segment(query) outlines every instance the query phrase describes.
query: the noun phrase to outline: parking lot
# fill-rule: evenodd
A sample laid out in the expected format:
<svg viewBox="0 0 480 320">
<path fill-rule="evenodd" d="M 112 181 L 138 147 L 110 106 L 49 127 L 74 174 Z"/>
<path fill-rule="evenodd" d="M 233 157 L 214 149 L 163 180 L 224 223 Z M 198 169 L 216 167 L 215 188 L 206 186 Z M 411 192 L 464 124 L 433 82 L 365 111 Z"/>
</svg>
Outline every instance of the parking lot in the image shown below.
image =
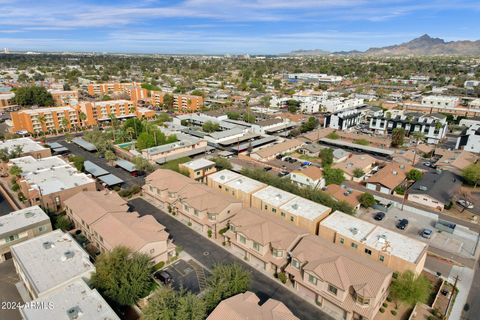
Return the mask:
<svg viewBox="0 0 480 320">
<path fill-rule="evenodd" d="M 365 211 L 359 215 L 363 219 L 388 229 L 394 230 L 398 232 L 427 243 L 432 247 L 442 250 L 446 252 L 464 257 L 470 259 L 475 259 L 478 255 L 478 250 L 476 250 L 478 239 L 478 233 L 471 231 L 462 229 L 461 226 L 457 226 L 457 234 L 453 234 L 443 231 L 435 230 L 435 224 L 437 220 L 426 216 L 393 207 L 386 213 L 385 217 L 382 221 L 378 221 L 373 218 L 377 211 L 373 210 Z M 410 222 L 405 230 L 399 230 L 395 225 L 402 219 L 406 219 Z M 421 233 L 426 227 L 434 232 L 430 239 L 422 238 Z"/>
<path fill-rule="evenodd" d="M 201 293 L 206 287 L 206 278 L 209 274 L 207 270 L 206 270 L 196 262 L 194 260 L 186 258 L 185 260 L 181 259 L 175 262 L 169 266 L 161 270 L 154 273 L 154 278 L 158 283 L 163 284 L 159 279 L 158 274 L 162 271 L 166 271 L 171 278 L 171 282 L 168 284 L 177 291 L 186 290 L 195 294 Z"/>
<path fill-rule="evenodd" d="M 5 303 L 11 302 L 16 303 L 24 303 L 15 285 L 16 283 L 20 281 L 15 271 L 15 269 L 12 258 L 0 264 L 0 302 Z M 16 309 L 9 308 L 7 303 L 0 308 L 0 319 L 17 320 L 21 320 L 20 312 Z"/>
</svg>

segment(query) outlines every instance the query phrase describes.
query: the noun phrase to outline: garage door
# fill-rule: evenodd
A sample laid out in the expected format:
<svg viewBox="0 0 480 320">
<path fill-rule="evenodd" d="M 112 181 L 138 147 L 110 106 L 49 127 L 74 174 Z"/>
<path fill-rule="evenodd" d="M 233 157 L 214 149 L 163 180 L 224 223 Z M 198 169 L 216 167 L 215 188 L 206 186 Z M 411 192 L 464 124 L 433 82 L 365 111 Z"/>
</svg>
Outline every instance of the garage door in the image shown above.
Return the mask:
<svg viewBox="0 0 480 320">
<path fill-rule="evenodd" d="M 193 220 L 191 220 L 192 226 L 192 228 L 198 232 L 200 232 L 201 233 L 203 229 L 203 226 L 197 222 Z"/>
<path fill-rule="evenodd" d="M 323 299 L 322 305 L 322 309 L 326 311 L 329 315 L 336 319 L 341 320 L 345 319 L 346 318 L 346 314 L 345 310 L 344 310 L 331 302 L 325 299 Z"/>
<path fill-rule="evenodd" d="M 238 257 L 242 259 L 244 259 L 245 255 L 245 250 L 244 250 L 236 245 L 237 244 L 232 243 L 231 248 L 232 253 Z"/>
<path fill-rule="evenodd" d="M 299 295 L 313 302 L 316 300 L 316 293 L 300 284 L 299 282 L 296 282 L 296 285 Z"/>
<path fill-rule="evenodd" d="M 261 270 L 265 270 L 265 262 L 264 262 L 260 259 L 253 255 L 250 255 L 250 263 L 254 266 L 261 269 Z"/>
</svg>

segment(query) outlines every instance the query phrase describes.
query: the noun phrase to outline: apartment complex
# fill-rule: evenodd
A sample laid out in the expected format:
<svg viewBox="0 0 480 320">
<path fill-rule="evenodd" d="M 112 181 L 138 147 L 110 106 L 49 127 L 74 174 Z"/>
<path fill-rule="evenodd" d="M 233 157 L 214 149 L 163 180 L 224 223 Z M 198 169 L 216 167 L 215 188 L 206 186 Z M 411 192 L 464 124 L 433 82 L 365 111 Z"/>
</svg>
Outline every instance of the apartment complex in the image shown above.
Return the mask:
<svg viewBox="0 0 480 320">
<path fill-rule="evenodd" d="M 117 193 L 113 192 L 105 193 L 106 192 L 87 191 L 78 193 L 65 201 L 65 210 L 68 217 L 74 224 L 76 228 L 80 229 L 89 241 L 96 246 L 99 252 L 104 252 L 112 250 L 115 246 L 125 246 L 129 248 L 134 252 L 140 252 L 149 255 L 155 263 L 162 261 L 166 262 L 175 255 L 175 247 L 169 239 L 169 234 L 165 231 L 165 227 L 157 222 L 153 216 L 149 215 L 140 217 L 138 213 L 134 212 L 128 212 L 128 204 Z"/>
<path fill-rule="evenodd" d="M 54 107 L 31 109 L 26 109 L 10 113 L 12 121 L 12 131 L 15 132 L 26 131 L 30 133 L 51 132 L 55 132 L 60 130 L 71 129 L 74 127 L 82 127 L 82 122 L 80 119 L 79 112 L 80 112 L 78 107 L 64 106 L 66 107 Z"/>
<path fill-rule="evenodd" d="M 242 202 L 228 195 L 218 192 L 179 173 L 169 170 L 159 169 L 146 177 L 146 182 L 142 189 L 145 197 L 165 211 L 178 216 L 181 221 L 200 233 L 208 235 L 212 237 L 217 237 L 220 230 L 226 227 L 228 222 L 236 213 L 242 209 Z"/>
<path fill-rule="evenodd" d="M 30 205 L 40 205 L 43 207 L 56 212 L 61 210 L 64 206 L 64 201 L 70 197 L 82 191 L 95 191 L 96 187 L 95 180 L 83 173 L 78 171 L 71 165 L 60 158 L 55 156 L 41 159 L 36 159 L 30 156 L 10 160 L 9 166 L 17 165 L 22 171 L 21 177 L 17 181 L 23 194 L 26 198 Z"/>
<path fill-rule="evenodd" d="M 95 271 L 95 266 L 91 263 L 88 255 L 80 246 L 68 233 L 64 233 L 60 230 L 56 230 L 45 234 L 13 246 L 11 248 L 15 268 L 31 297 L 34 299 L 45 296 L 77 280 L 84 280 L 88 282 Z"/>
<path fill-rule="evenodd" d="M 0 93 L 0 108 L 2 108 L 10 106 L 14 104 L 15 93 Z"/>
<path fill-rule="evenodd" d="M 206 152 L 208 145 L 206 140 L 198 138 L 190 137 L 185 137 L 178 133 L 177 138 L 179 141 L 146 149 L 141 150 L 142 156 L 146 159 L 152 162 L 159 164 L 163 164 L 169 161 L 202 153 Z"/>
<path fill-rule="evenodd" d="M 273 299 L 269 299 L 261 305 L 260 300 L 253 292 L 247 291 L 247 292 L 238 294 L 222 301 L 218 305 L 207 318 L 207 320 L 243 319 L 282 320 L 300 320 L 281 302 Z"/>
<path fill-rule="evenodd" d="M 199 96 L 174 94 L 173 97 L 173 109 L 181 113 L 186 113 L 199 111 L 203 106 L 204 101 L 203 97 Z"/>
<path fill-rule="evenodd" d="M 134 86 L 135 88 L 136 84 L 137 83 L 118 83 L 113 82 L 109 83 L 92 83 L 88 85 L 88 93 L 90 96 L 101 95 L 106 95 L 116 93 L 126 92 L 127 88 Z"/>
<path fill-rule="evenodd" d="M 215 162 L 209 160 L 204 158 L 193 160 L 185 163 L 179 164 L 179 169 L 188 172 L 189 177 L 199 182 L 206 182 L 207 176 L 211 174 L 216 172 Z"/>
<path fill-rule="evenodd" d="M 78 91 L 76 90 L 71 90 L 67 91 L 63 90 L 49 90 L 53 98 L 54 104 L 56 106 L 61 106 L 74 105 L 78 102 L 79 96 Z"/>
<path fill-rule="evenodd" d="M 459 104 L 460 101 L 458 97 L 440 96 L 426 96 L 422 98 L 422 105 L 440 108 L 456 108 Z"/>
<path fill-rule="evenodd" d="M 264 212 L 260 212 L 255 209 L 243 209 L 230 219 L 229 228 L 223 235 L 226 244 L 235 255 L 251 264 L 256 268 L 260 270 L 265 271 L 273 275 L 281 272 L 288 262 L 288 253 L 295 247 L 302 237 L 307 235 L 308 232 L 284 220 Z"/>
<path fill-rule="evenodd" d="M 51 152 L 50 148 L 44 147 L 43 145 L 29 137 L 20 138 L 7 140 L 0 142 L 0 149 L 6 149 L 6 151 L 10 153 L 19 150 L 20 156 L 31 156 L 37 159 L 42 158 L 49 157 L 51 156 Z"/>
<path fill-rule="evenodd" d="M 11 258 L 12 257 L 10 249 L 11 246 L 22 242 L 48 232 L 52 230 L 50 219 L 46 213 L 38 206 L 34 206 L 22 209 L 21 209 L 0 217 L 0 263 Z"/>
<path fill-rule="evenodd" d="M 265 162 L 272 160 L 277 156 L 285 153 L 289 153 L 297 150 L 304 145 L 303 141 L 296 139 L 288 139 L 283 142 L 261 148 L 255 151 L 250 155 L 253 159 Z"/>
<path fill-rule="evenodd" d="M 112 116 L 120 120 L 135 117 L 141 118 L 143 117 L 150 118 L 155 116 L 155 111 L 142 108 L 138 108 L 132 101 L 124 100 L 110 100 L 112 101 L 82 102 L 80 105 L 81 110 L 86 116 L 86 124 L 91 125 L 96 125 L 99 123 L 107 121 L 111 121 Z"/>
<path fill-rule="evenodd" d="M 393 272 L 389 268 L 317 236 L 309 235 L 302 238 L 299 243 L 291 252 L 291 261 L 285 270 L 296 291 L 306 299 L 317 305 L 335 319 L 353 320 L 364 319 L 373 320 L 388 293 L 388 288 L 391 282 Z"/>
<path fill-rule="evenodd" d="M 384 228 L 338 211 L 336 211 L 320 223 L 319 235 L 327 240 L 355 251 L 355 254 L 364 256 L 368 258 L 381 263 L 393 270 L 398 272 L 411 271 L 416 274 L 420 274 L 424 267 L 427 254 L 428 245 L 422 242 L 393 231 Z"/>
</svg>

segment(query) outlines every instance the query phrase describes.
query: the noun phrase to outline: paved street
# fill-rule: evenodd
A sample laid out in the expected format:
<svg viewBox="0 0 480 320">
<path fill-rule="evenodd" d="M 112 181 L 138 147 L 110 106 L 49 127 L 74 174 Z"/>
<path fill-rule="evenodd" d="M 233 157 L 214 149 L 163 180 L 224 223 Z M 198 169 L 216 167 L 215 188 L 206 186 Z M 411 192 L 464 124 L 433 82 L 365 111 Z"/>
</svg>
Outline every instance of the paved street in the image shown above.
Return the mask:
<svg viewBox="0 0 480 320">
<path fill-rule="evenodd" d="M 10 308 L 12 305 L 8 302 L 15 303 L 24 303 L 15 285 L 15 283 L 20 281 L 16 273 L 12 258 L 0 264 L 0 303 L 3 303 L 0 307 L 0 319 L 10 320 L 14 320 L 21 319 L 20 312 L 14 308 Z"/>
<path fill-rule="evenodd" d="M 251 290 L 257 294 L 262 301 L 272 298 L 282 301 L 295 315 L 305 320 L 309 319 L 316 320 L 331 319 L 328 315 L 290 291 L 274 279 L 270 278 L 218 246 L 167 214 L 160 210 L 141 198 L 130 200 L 129 202 L 133 209 L 137 211 L 142 215 L 149 214 L 153 215 L 159 222 L 165 226 L 173 237 L 175 244 L 180 246 L 195 259 L 208 268 L 212 268 L 216 263 L 239 263 L 245 266 L 247 270 L 251 272 L 252 278 Z"/>
</svg>

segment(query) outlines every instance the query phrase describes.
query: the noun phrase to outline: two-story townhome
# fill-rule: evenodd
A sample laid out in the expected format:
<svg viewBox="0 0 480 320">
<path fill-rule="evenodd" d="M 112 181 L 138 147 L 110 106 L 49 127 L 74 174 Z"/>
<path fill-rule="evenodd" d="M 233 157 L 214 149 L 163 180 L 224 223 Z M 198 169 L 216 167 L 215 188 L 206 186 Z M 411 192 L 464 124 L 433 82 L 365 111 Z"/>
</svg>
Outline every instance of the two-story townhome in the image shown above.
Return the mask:
<svg viewBox="0 0 480 320">
<path fill-rule="evenodd" d="M 393 271 L 379 263 L 356 254 L 350 250 L 341 247 L 317 236 L 309 235 L 302 238 L 299 243 L 291 252 L 291 260 L 286 269 L 289 279 L 298 293 L 306 299 L 317 304 L 323 310 L 335 319 L 350 320 L 373 320 L 388 294 L 388 288 L 391 282 Z"/>
<path fill-rule="evenodd" d="M 267 213 L 261 212 L 255 209 L 243 209 L 229 221 L 229 230 L 223 234 L 226 243 L 236 255 L 260 269 L 268 272 L 274 274 L 281 272 L 288 262 L 288 254 L 295 246 L 302 237 L 308 234 L 305 230 Z"/>
<path fill-rule="evenodd" d="M 12 212 L 6 215 L 0 216 L 0 263 L 11 258 L 11 253 L 10 248 L 11 246 L 51 231 L 52 229 L 50 219 L 46 213 L 38 206 L 33 206 Z"/>
<path fill-rule="evenodd" d="M 185 163 L 179 164 L 179 170 L 185 170 L 188 174 L 190 178 L 200 182 L 205 182 L 207 176 L 215 172 L 216 173 L 215 162 L 209 160 L 204 158 L 199 158 L 201 159 L 196 159 Z"/>
<path fill-rule="evenodd" d="M 323 171 L 319 168 L 315 166 L 308 166 L 307 168 L 292 171 L 289 176 L 291 181 L 302 187 L 308 187 L 316 189 L 322 189 L 325 185 L 325 180 L 323 177 Z"/>
</svg>

